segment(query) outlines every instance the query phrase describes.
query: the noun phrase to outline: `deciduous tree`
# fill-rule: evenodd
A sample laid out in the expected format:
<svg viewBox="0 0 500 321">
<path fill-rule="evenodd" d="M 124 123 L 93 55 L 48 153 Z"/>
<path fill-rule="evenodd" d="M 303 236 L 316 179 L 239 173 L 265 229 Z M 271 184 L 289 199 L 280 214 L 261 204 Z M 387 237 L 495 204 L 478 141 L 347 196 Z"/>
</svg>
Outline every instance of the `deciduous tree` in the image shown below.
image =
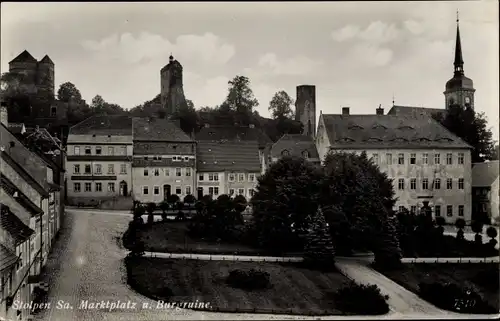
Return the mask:
<svg viewBox="0 0 500 321">
<path fill-rule="evenodd" d="M 248 77 L 238 75 L 228 82 L 229 87 L 228 90 L 228 94 L 225 101 L 221 106 L 230 110 L 238 112 L 245 115 L 251 114 L 254 108 L 258 106 L 258 100 L 254 96 L 252 89 L 250 87 L 250 81 Z"/>
<path fill-rule="evenodd" d="M 57 92 L 58 100 L 65 102 L 69 102 L 72 98 L 76 102 L 80 102 L 82 101 L 82 97 L 80 92 L 76 86 L 72 83 L 70 82 L 66 82 L 62 84 L 61 84 Z"/>
<path fill-rule="evenodd" d="M 293 99 L 283 90 L 276 93 L 275 94 L 269 104 L 268 108 L 272 115 L 273 119 L 281 119 L 285 118 L 292 119 L 294 114 L 291 105 L 293 105 Z"/>
</svg>

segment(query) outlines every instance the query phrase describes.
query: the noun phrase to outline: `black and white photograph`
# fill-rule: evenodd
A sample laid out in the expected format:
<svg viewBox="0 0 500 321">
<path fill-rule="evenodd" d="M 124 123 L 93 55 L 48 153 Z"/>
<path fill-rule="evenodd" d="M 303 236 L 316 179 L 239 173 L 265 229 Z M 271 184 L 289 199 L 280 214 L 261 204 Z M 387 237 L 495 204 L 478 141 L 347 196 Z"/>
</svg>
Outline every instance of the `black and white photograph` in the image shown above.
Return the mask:
<svg viewBox="0 0 500 321">
<path fill-rule="evenodd" d="M 257 320 L 493 319 L 500 317 L 500 297 L 499 52 L 499 4 L 497 0 L 453 1 L 76 2 L 1 2 L 0 13 L 0 321 L 74 321 Z"/>
</svg>

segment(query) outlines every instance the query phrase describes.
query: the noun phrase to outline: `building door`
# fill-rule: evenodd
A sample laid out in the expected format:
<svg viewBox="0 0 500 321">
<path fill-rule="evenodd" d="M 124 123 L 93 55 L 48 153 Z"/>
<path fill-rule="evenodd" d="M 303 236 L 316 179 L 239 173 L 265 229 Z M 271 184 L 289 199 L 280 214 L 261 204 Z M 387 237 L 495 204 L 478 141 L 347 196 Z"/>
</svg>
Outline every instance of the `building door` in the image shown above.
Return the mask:
<svg viewBox="0 0 500 321">
<path fill-rule="evenodd" d="M 166 184 L 166 185 L 163 186 L 164 194 L 164 199 L 166 200 L 171 194 L 171 185 Z"/>
<path fill-rule="evenodd" d="M 126 182 L 125 181 L 121 181 L 123 182 L 120 182 L 120 195 L 123 196 L 127 196 L 128 194 L 128 187 Z"/>
<path fill-rule="evenodd" d="M 200 200 L 203 198 L 203 187 L 198 187 L 197 190 L 197 199 Z"/>
</svg>

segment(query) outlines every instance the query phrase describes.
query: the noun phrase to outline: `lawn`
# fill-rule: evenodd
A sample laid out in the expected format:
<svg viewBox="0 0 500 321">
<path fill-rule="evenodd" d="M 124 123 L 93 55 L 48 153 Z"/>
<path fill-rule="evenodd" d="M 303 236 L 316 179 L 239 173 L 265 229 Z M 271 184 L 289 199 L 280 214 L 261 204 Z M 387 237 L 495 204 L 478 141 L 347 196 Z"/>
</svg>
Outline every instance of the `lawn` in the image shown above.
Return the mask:
<svg viewBox="0 0 500 321">
<path fill-rule="evenodd" d="M 452 283 L 473 288 L 480 293 L 487 303 L 499 311 L 499 281 L 498 276 L 500 272 L 500 268 L 498 264 L 493 263 L 461 264 L 427 264 L 423 263 L 419 264 L 404 264 L 401 269 L 390 271 L 379 271 L 392 280 L 418 295 L 420 282 L 429 283 L 435 282 L 444 283 Z M 489 277 L 485 280 L 478 277 L 478 273 L 486 273 Z"/>
<path fill-rule="evenodd" d="M 129 284 L 138 292 L 153 299 L 175 302 L 194 301 L 209 302 L 213 310 L 232 312 L 236 310 L 243 312 L 300 314 L 317 315 L 326 314 L 337 315 L 346 314 L 339 311 L 330 295 L 338 289 L 348 284 L 349 280 L 337 271 L 325 273 L 306 269 L 297 265 L 272 263 L 186 260 L 174 260 L 142 257 L 133 259 L 127 258 L 126 264 Z M 231 270 L 237 269 L 248 270 L 253 268 L 265 271 L 270 274 L 271 288 L 263 290 L 247 291 L 231 287 L 224 282 Z"/>
<path fill-rule="evenodd" d="M 215 254 L 233 254 L 237 253 L 243 255 L 256 255 L 263 251 L 241 244 L 235 244 L 220 242 L 208 241 L 191 238 L 188 234 L 188 226 L 189 222 L 183 221 L 161 221 L 149 226 L 145 226 L 138 232 L 140 237 L 144 243 L 146 251 L 159 252 L 184 253 Z"/>
<path fill-rule="evenodd" d="M 486 244 L 487 239 L 482 239 L 485 244 L 479 245 L 473 241 L 467 240 L 458 241 L 455 236 L 445 235 L 434 241 L 421 242 L 419 239 L 412 240 L 415 245 L 413 249 L 409 247 L 404 242 L 400 243 L 404 253 L 404 257 L 481 257 L 493 257 L 499 255 L 498 249 L 493 248 Z"/>
</svg>

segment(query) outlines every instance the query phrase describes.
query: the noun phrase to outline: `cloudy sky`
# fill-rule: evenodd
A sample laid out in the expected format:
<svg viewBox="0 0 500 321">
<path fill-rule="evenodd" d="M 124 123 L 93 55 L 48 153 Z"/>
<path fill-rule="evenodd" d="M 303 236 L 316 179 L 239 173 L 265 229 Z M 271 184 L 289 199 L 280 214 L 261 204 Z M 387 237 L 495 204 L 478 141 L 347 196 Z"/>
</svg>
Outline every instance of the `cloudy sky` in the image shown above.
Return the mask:
<svg viewBox="0 0 500 321">
<path fill-rule="evenodd" d="M 499 65 L 498 4 L 496 0 L 453 2 L 332 2 L 190 3 L 1 3 L 1 72 L 8 70 L 8 62 L 26 48 L 37 60 L 48 54 L 56 64 L 56 91 L 60 83 L 70 81 L 78 87 L 88 102 L 98 93 L 107 101 L 130 108 L 153 98 L 160 90 L 160 69 L 167 63 L 170 52 L 184 67 L 184 90 L 187 98 L 193 101 L 196 107 L 213 106 L 222 103 L 227 93 L 227 81 L 236 75 L 247 75 L 260 106 L 256 110 L 267 116 L 269 102 L 276 91 L 284 90 L 295 98 L 295 86 L 302 84 L 316 84 L 318 113 L 339 113 L 342 105 L 351 107 L 351 114 L 374 113 L 379 104 L 389 109 L 394 95 L 396 104 L 444 108 L 444 84 L 452 77 L 457 8 L 460 12 L 460 24 L 466 75 L 473 79 L 476 90 L 476 110 L 485 112 L 498 138 L 499 80 L 498 75 Z"/>
</svg>

